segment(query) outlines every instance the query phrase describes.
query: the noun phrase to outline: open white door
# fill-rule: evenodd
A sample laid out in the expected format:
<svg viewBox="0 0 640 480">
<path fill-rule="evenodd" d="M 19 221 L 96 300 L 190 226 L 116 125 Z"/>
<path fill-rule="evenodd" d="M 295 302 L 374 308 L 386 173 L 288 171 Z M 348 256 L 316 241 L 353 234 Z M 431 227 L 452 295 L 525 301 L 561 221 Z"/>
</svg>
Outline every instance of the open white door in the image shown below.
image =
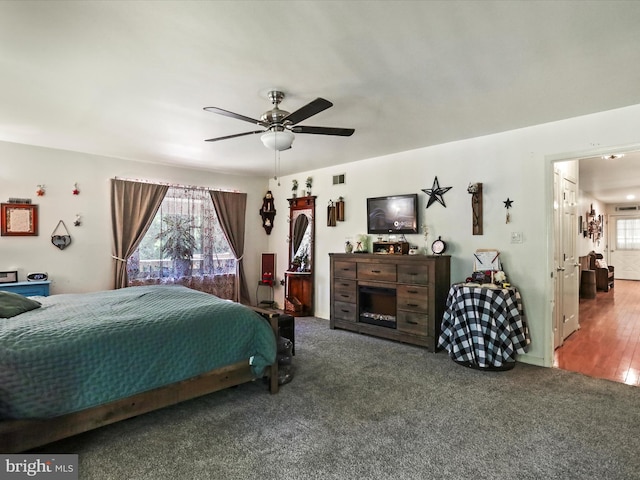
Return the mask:
<svg viewBox="0 0 640 480">
<path fill-rule="evenodd" d="M 579 285 L 580 265 L 576 254 L 577 234 L 577 187 L 575 183 L 565 178 L 563 182 L 562 241 L 562 258 L 563 262 L 562 281 L 563 326 L 562 334 L 565 339 L 579 328 Z"/>
<path fill-rule="evenodd" d="M 554 349 L 562 345 L 565 339 L 579 328 L 579 264 L 576 252 L 577 237 L 577 186 L 575 182 L 567 178 L 562 171 L 554 169 L 554 224 L 555 234 L 554 257 L 555 276 L 554 289 L 555 296 L 554 319 Z"/>
<path fill-rule="evenodd" d="M 561 231 L 560 200 L 561 196 L 560 185 L 561 181 L 559 172 L 554 169 L 553 180 L 554 202 L 554 213 L 553 218 L 554 222 L 555 242 L 553 251 L 554 281 L 554 299 L 553 322 L 554 344 L 554 350 L 563 345 L 562 327 L 563 323 L 562 308 L 562 284 L 561 275 L 562 269 L 560 259 L 562 248 L 561 239 Z"/>
</svg>

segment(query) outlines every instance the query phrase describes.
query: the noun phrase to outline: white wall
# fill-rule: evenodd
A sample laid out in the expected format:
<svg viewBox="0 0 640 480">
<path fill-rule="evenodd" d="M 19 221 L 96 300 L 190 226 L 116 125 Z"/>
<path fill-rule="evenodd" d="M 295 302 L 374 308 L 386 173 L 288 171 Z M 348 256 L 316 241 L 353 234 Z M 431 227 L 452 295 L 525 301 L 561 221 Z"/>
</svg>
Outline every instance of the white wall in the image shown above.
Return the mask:
<svg viewBox="0 0 640 480">
<path fill-rule="evenodd" d="M 9 197 L 30 198 L 39 208 L 39 235 L 34 237 L 0 237 L 0 271 L 18 270 L 20 280 L 25 280 L 26 273 L 34 271 L 47 271 L 51 277 L 51 294 L 94 291 L 112 288 L 112 241 L 110 207 L 110 179 L 115 176 L 239 191 L 247 193 L 247 206 L 245 268 L 249 281 L 249 291 L 253 296 L 259 269 L 259 258 L 267 243 L 267 236 L 261 226 L 261 220 L 258 214 L 267 185 L 266 179 L 225 175 L 191 169 L 182 169 L 66 151 L 0 142 L 0 200 L 5 203 Z M 72 238 L 72 245 L 61 251 L 51 244 L 51 234 L 60 220 L 63 220 Z M 46 185 L 46 194 L 38 198 L 36 191 L 39 184 Z M 73 226 L 77 214 L 81 214 L 81 227 Z M 77 197 L 71 194 L 77 181 L 80 193 Z"/>
<path fill-rule="evenodd" d="M 495 248 L 500 250 L 508 279 L 521 290 L 532 339 L 529 352 L 521 358 L 526 362 L 550 366 L 552 361 L 552 300 L 553 290 L 551 248 L 553 244 L 552 201 L 552 161 L 575 159 L 606 147 L 637 144 L 640 139 L 636 126 L 640 123 L 640 105 L 592 115 L 365 160 L 280 178 L 280 186 L 271 179 L 270 184 L 279 213 L 269 241 L 269 250 L 278 254 L 278 274 L 280 278 L 287 266 L 288 226 L 285 220 L 288 205 L 286 199 L 291 196 L 291 179 L 296 178 L 302 186 L 307 176 L 313 176 L 313 194 L 317 196 L 315 270 L 315 315 L 329 319 L 329 252 L 342 252 L 345 238 L 366 232 L 366 198 L 388 194 L 419 193 L 421 222 L 429 226 L 428 246 L 440 235 L 449 244 L 448 254 L 452 255 L 452 282 L 462 281 L 472 272 L 472 253 L 479 248 Z M 483 182 L 484 204 L 484 236 L 472 236 L 471 199 L 466 190 L 469 182 Z M 346 203 L 346 221 L 331 227 L 326 226 L 326 205 L 342 195 Z M 425 210 L 427 197 L 421 190 L 431 187 L 436 175 L 442 187 L 454 187 L 443 196 L 447 208 L 437 203 Z M 511 223 L 506 224 L 504 202 L 508 198 L 514 201 L 511 210 Z M 346 185 L 332 186 L 332 175 L 346 173 Z M 510 244 L 511 232 L 522 232 L 523 244 Z M 410 242 L 424 247 L 425 242 L 421 235 L 407 236 Z M 284 290 L 279 287 L 275 298 L 282 304 Z"/>
<path fill-rule="evenodd" d="M 552 161 L 577 159 L 609 148 L 640 144 L 640 105 L 630 107 L 351 163 L 281 178 L 279 182 L 257 178 L 228 176 L 200 171 L 158 166 L 123 160 L 0 142 L 0 201 L 12 197 L 31 197 L 40 207 L 40 235 L 36 237 L 0 237 L 0 270 L 18 269 L 22 279 L 28 271 L 47 270 L 52 277 L 52 293 L 92 291 L 111 288 L 111 234 L 109 204 L 109 178 L 116 176 L 238 190 L 248 192 L 246 272 L 252 297 L 259 277 L 259 254 L 266 251 L 277 252 L 277 276 L 281 279 L 287 266 L 288 208 L 287 198 L 291 196 L 291 179 L 296 178 L 302 186 L 307 176 L 313 176 L 313 194 L 317 195 L 315 271 L 315 314 L 322 318 L 329 318 L 329 252 L 343 252 L 344 239 L 366 232 L 366 198 L 390 194 L 419 192 L 421 221 L 429 226 L 428 246 L 440 235 L 449 245 L 448 254 L 452 255 L 452 282 L 462 281 L 471 273 L 473 252 L 478 248 L 499 249 L 508 278 L 522 293 L 532 340 L 529 352 L 522 357 L 522 361 L 550 366 L 552 361 L 552 282 L 551 247 L 553 243 L 552 212 Z M 471 199 L 465 188 L 471 182 L 482 182 L 484 193 L 484 236 L 471 235 Z M 261 226 L 258 211 L 267 188 L 273 191 L 278 212 L 271 235 L 267 236 Z M 326 227 L 326 205 L 342 195 L 346 203 L 346 220 L 333 227 Z M 50 235 L 60 219 L 64 220 L 73 238 L 73 244 L 62 252 L 50 244 Z M 422 189 L 430 188 L 436 175 L 442 187 L 454 187 L 444 195 L 446 208 L 437 203 L 425 210 L 427 198 Z M 511 224 L 505 224 L 504 200 L 512 199 Z M 332 186 L 332 175 L 346 173 L 346 185 Z M 510 232 L 522 232 L 523 244 L 510 244 Z M 46 184 L 48 193 L 43 197 L 35 197 L 37 184 Z M 421 235 L 407 236 L 410 242 L 424 247 L 425 242 Z M 283 304 L 283 287 L 276 287 L 276 300 Z M 76 213 L 82 214 L 82 227 L 73 227 Z M 73 182 L 78 182 L 81 194 L 72 196 Z"/>
</svg>

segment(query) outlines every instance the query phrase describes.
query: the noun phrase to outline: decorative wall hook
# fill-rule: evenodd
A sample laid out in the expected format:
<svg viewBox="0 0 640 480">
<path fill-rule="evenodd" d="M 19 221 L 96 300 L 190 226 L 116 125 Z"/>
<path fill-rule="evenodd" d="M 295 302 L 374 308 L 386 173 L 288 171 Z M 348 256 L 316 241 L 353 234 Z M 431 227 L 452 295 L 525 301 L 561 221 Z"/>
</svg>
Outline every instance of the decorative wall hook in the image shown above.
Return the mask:
<svg viewBox="0 0 640 480">
<path fill-rule="evenodd" d="M 45 189 L 46 188 L 44 184 L 37 185 L 37 187 L 38 187 L 36 191 L 37 196 L 44 196 L 46 192 Z"/>
<path fill-rule="evenodd" d="M 472 196 L 471 202 L 472 204 L 472 231 L 473 235 L 483 235 L 483 198 L 482 194 L 483 190 L 483 183 L 470 183 L 467 190 Z"/>
<path fill-rule="evenodd" d="M 72 190 L 73 195 L 79 195 L 80 191 L 78 188 L 78 186 L 77 181 L 75 184 L 74 182 L 74 187 L 73 192 Z"/>
<path fill-rule="evenodd" d="M 505 223 L 509 224 L 511 219 L 510 217 L 509 208 L 511 208 L 513 203 L 513 200 L 510 200 L 508 197 L 507 200 L 503 202 L 505 205 L 505 209 L 507 210 L 506 215 L 506 221 Z"/>
<path fill-rule="evenodd" d="M 76 214 L 76 220 L 74 222 L 74 226 L 78 227 L 79 226 L 81 225 L 81 218 L 80 214 Z"/>
</svg>

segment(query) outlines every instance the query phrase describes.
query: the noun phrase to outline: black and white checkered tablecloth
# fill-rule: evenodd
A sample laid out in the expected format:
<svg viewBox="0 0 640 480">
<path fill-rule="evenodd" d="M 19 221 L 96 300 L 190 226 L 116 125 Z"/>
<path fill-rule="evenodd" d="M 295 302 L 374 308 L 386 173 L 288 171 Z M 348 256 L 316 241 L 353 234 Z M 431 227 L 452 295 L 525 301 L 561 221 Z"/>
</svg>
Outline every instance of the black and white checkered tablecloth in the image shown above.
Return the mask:
<svg viewBox="0 0 640 480">
<path fill-rule="evenodd" d="M 471 286 L 463 284 L 456 284 L 451 287 L 448 295 L 446 308 L 442 323 L 438 346 L 445 349 L 453 360 L 462 363 L 466 363 L 480 368 L 501 367 L 510 362 L 515 362 L 515 353 L 525 353 L 530 342 L 528 328 L 524 317 L 520 295 L 515 287 L 505 288 L 492 288 L 484 286 Z"/>
</svg>

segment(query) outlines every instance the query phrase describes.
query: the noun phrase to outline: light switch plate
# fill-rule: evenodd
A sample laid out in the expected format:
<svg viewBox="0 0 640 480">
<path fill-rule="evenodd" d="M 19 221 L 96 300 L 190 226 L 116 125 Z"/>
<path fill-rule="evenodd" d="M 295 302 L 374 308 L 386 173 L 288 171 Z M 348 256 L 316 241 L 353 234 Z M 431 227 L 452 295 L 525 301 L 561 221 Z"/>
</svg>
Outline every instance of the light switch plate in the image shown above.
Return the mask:
<svg viewBox="0 0 640 480">
<path fill-rule="evenodd" d="M 511 232 L 511 242 L 512 244 L 516 244 L 523 243 L 523 236 L 522 232 Z"/>
</svg>

